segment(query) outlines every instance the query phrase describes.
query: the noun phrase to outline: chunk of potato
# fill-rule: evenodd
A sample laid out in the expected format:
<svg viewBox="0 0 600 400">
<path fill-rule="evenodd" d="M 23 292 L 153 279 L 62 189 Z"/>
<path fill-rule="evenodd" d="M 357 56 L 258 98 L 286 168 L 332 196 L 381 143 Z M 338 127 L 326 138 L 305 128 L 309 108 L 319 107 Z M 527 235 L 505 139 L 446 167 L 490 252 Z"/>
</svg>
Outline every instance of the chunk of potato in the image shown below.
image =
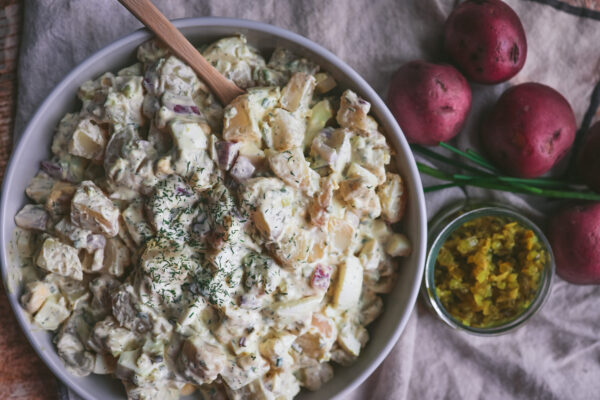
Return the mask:
<svg viewBox="0 0 600 400">
<path fill-rule="evenodd" d="M 331 252 L 332 251 L 339 254 L 346 254 L 352 243 L 355 230 L 346 220 L 335 217 L 330 217 L 328 223 L 329 243 Z"/>
<path fill-rule="evenodd" d="M 180 368 L 185 376 L 198 384 L 203 384 L 212 382 L 226 367 L 228 363 L 224 352 L 218 347 L 203 340 L 199 337 L 190 337 L 185 340 L 182 347 L 181 352 L 177 361 Z"/>
<path fill-rule="evenodd" d="M 313 94 L 316 83 L 315 78 L 311 75 L 302 72 L 298 72 L 293 74 L 286 86 L 283 88 L 280 101 L 281 106 L 288 111 L 293 112 L 298 110 L 302 111 L 307 110 Z"/>
<path fill-rule="evenodd" d="M 312 143 L 310 152 L 313 157 L 322 159 L 326 164 L 330 166 L 333 172 L 338 176 L 340 175 L 350 161 L 352 154 L 352 149 L 350 139 L 352 135 L 351 131 L 344 129 L 339 129 L 325 128 L 316 135 Z"/>
<path fill-rule="evenodd" d="M 109 91 L 104 104 L 105 111 L 107 119 L 114 125 L 122 127 L 129 124 L 143 125 L 144 119 L 142 112 L 142 106 L 144 97 L 142 83 L 143 77 L 139 76 L 120 76 L 115 78 L 115 84 L 112 90 Z"/>
<path fill-rule="evenodd" d="M 324 128 L 326 124 L 333 116 L 333 112 L 331 104 L 329 100 L 325 99 L 320 101 L 311 108 L 309 117 L 304 138 L 304 147 L 309 147 L 316 135 Z"/>
<path fill-rule="evenodd" d="M 177 155 L 173 165 L 175 172 L 181 176 L 186 177 L 200 169 L 207 169 L 212 171 L 214 164 L 206 151 L 208 147 L 208 132 L 200 125 L 196 123 L 190 123 L 174 120 L 169 125 Z"/>
<path fill-rule="evenodd" d="M 346 90 L 343 94 L 340 100 L 340 106 L 336 118 L 341 127 L 353 129 L 372 130 L 377 130 L 377 124 L 373 118 L 368 115 L 371 106 L 368 102 L 357 96 L 357 94 L 350 90 Z"/>
<path fill-rule="evenodd" d="M 69 153 L 73 155 L 88 159 L 99 160 L 103 160 L 104 152 L 107 142 L 107 132 L 91 118 L 85 118 L 80 120 L 72 135 L 68 145 Z"/>
<path fill-rule="evenodd" d="M 349 309 L 357 305 L 359 300 L 362 289 L 363 275 L 363 268 L 358 258 L 350 256 L 339 266 L 337 280 L 334 292 L 333 302 L 336 307 L 342 309 Z"/>
<path fill-rule="evenodd" d="M 104 254 L 103 266 L 107 273 L 113 276 L 122 276 L 125 272 L 127 268 L 131 263 L 130 252 L 126 245 L 118 237 L 107 239 Z"/>
<path fill-rule="evenodd" d="M 322 72 L 315 75 L 316 83 L 315 92 L 322 94 L 328 92 L 337 86 L 335 79 L 331 75 L 327 73 Z"/>
<path fill-rule="evenodd" d="M 393 257 L 408 256 L 411 252 L 411 245 L 409 239 L 405 235 L 398 233 L 393 233 L 389 238 L 386 243 L 385 248 L 386 253 Z"/>
<path fill-rule="evenodd" d="M 282 317 L 294 317 L 307 316 L 313 312 L 317 309 L 321 301 L 322 297 L 320 296 L 309 296 L 298 299 L 275 303 L 274 302 L 273 307 L 277 314 Z"/>
<path fill-rule="evenodd" d="M 260 143 L 262 136 L 258 126 L 258 122 L 251 116 L 250 107 L 248 99 L 248 95 L 242 95 L 237 98 L 225 108 L 224 113 L 223 139 L 227 141 L 236 142 L 251 141 Z"/>
<path fill-rule="evenodd" d="M 69 183 L 59 181 L 54 184 L 50 193 L 46 200 L 45 207 L 52 216 L 56 216 L 68 214 L 70 207 L 72 198 L 76 190 L 76 186 Z"/>
<path fill-rule="evenodd" d="M 50 272 L 54 272 L 62 276 L 70 277 L 77 280 L 83 279 L 82 266 L 78 256 L 78 251 L 71 246 L 62 243 L 54 237 L 47 237 L 43 243 L 42 247 L 36 260 L 36 264 L 41 268 Z"/>
<path fill-rule="evenodd" d="M 40 310 L 35 314 L 34 320 L 38 326 L 45 330 L 53 331 L 57 329 L 63 321 L 67 319 L 71 313 L 71 311 L 67 309 L 66 300 L 61 296 L 50 296 L 44 303 Z"/>
<path fill-rule="evenodd" d="M 291 186 L 298 188 L 299 187 L 307 187 L 310 182 L 309 170 L 310 166 L 305 159 L 302 151 L 299 147 L 281 152 L 272 152 L 268 153 L 268 162 L 273 172 L 282 180 Z"/>
<path fill-rule="evenodd" d="M 349 326 L 345 327 L 347 328 L 341 330 L 338 336 L 338 342 L 343 349 L 348 352 L 354 356 L 359 356 L 361 348 L 361 343 L 357 337 L 353 334 Z"/>
<path fill-rule="evenodd" d="M 365 270 L 373 270 L 377 268 L 383 258 L 383 250 L 381 246 L 378 241 L 374 239 L 369 239 L 364 245 L 361 250 L 359 255 L 359 259 Z"/>
<path fill-rule="evenodd" d="M 362 215 L 367 215 L 372 219 L 379 217 L 381 213 L 381 209 L 380 200 L 375 191 L 374 186 L 369 185 L 363 178 L 352 178 L 344 180 L 340 184 L 340 193 L 343 199 Z"/>
<path fill-rule="evenodd" d="M 28 283 L 25 288 L 25 291 L 21 298 L 21 303 L 27 312 L 33 314 L 39 310 L 48 297 L 50 297 L 52 294 L 50 290 L 50 286 L 44 282 L 40 281 L 34 281 Z"/>
<path fill-rule="evenodd" d="M 26 192 L 27 196 L 35 202 L 39 204 L 45 204 L 52 191 L 53 186 L 57 181 L 44 172 L 38 172 L 31 180 L 26 188 Z"/>
<path fill-rule="evenodd" d="M 306 127 L 303 119 L 298 118 L 286 110 L 281 108 L 276 108 L 271 114 L 270 119 L 270 123 L 272 131 L 272 138 L 273 146 L 276 150 L 281 151 L 289 150 L 293 148 L 301 146 L 303 143 Z"/>
<path fill-rule="evenodd" d="M 15 224 L 19 227 L 25 229 L 37 230 L 44 231 L 47 225 L 49 217 L 47 211 L 43 207 L 39 205 L 34 205 L 28 204 L 19 211 L 15 217 Z"/>
<path fill-rule="evenodd" d="M 149 237 L 153 236 L 153 232 L 144 214 L 144 206 L 141 199 L 137 199 L 130 203 L 129 205 L 122 213 L 125 224 L 131 237 L 138 246 L 145 242 Z"/>
<path fill-rule="evenodd" d="M 68 148 L 68 144 L 75 129 L 79 121 L 79 114 L 75 113 L 67 113 L 60 121 L 55 132 L 51 148 L 52 153 L 60 157 L 67 153 Z"/>
<path fill-rule="evenodd" d="M 404 214 L 406 206 L 406 192 L 402 178 L 396 174 L 387 172 L 386 175 L 386 181 L 376 189 L 379 197 L 382 209 L 382 213 L 385 220 L 390 223 L 395 223 L 401 220 Z"/>
<path fill-rule="evenodd" d="M 70 217 L 73 224 L 96 233 L 101 233 L 113 238 L 119 231 L 119 209 L 106 196 L 99 187 L 95 185 L 92 181 L 84 181 L 78 187 L 72 200 Z"/>
</svg>

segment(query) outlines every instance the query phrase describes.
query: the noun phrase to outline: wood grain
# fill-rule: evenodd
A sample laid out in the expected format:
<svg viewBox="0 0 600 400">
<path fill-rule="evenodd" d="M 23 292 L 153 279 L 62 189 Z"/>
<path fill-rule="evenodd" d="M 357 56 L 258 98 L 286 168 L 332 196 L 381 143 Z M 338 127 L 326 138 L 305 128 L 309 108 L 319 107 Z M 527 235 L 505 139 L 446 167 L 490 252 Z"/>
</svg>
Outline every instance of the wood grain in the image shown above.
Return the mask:
<svg viewBox="0 0 600 400">
<path fill-rule="evenodd" d="M 0 399 L 29 399 L 33 400 L 50 399 L 57 399 L 57 390 L 56 379 L 33 350 L 18 324 L 10 306 L 2 285 L 0 289 Z M 16 0 L 0 1 L 0 182 L 3 176 L 12 146 L 12 130 L 17 78 L 16 73 L 18 46 L 23 4 Z"/>
<path fill-rule="evenodd" d="M 173 53 L 187 63 L 207 85 L 223 105 L 227 105 L 238 96 L 245 92 L 218 72 L 180 32 L 171 23 L 153 4 L 150 0 L 119 0 L 121 3 L 173 51 Z"/>
</svg>

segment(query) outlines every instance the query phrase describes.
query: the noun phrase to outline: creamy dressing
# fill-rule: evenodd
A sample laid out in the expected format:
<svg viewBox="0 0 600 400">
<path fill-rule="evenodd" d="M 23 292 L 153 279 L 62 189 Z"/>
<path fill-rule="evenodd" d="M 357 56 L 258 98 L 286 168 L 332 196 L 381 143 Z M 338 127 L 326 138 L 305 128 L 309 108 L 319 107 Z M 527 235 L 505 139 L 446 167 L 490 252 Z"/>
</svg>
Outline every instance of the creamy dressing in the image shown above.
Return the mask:
<svg viewBox="0 0 600 400">
<path fill-rule="evenodd" d="M 197 390 L 208 398 L 291 399 L 304 387 L 314 391 L 334 376 L 331 363 L 352 364 L 368 340 L 367 326 L 382 312 L 382 294 L 393 289 L 397 257 L 410 253 L 409 239 L 391 228 L 404 214 L 406 196 L 402 178 L 388 167 L 391 151 L 375 120 L 369 116 L 370 104 L 351 91 L 338 89 L 332 77 L 313 63 L 284 49 L 276 49 L 268 62 L 241 37 L 228 37 L 209 45 L 202 53 L 220 72 L 248 91 L 223 109 L 190 68 L 152 41 L 138 48 L 139 63 L 83 84 L 78 94 L 82 102 L 81 112 L 67 114 L 57 128 L 52 146 L 53 156 L 31 182 L 26 193 L 37 206 L 27 206 L 14 218 L 22 230 L 16 247 L 22 261 L 23 305 L 37 326 L 56 333 L 56 349 L 69 371 L 76 375 L 111 374 L 122 380 L 130 399 L 174 399 Z"/>
</svg>

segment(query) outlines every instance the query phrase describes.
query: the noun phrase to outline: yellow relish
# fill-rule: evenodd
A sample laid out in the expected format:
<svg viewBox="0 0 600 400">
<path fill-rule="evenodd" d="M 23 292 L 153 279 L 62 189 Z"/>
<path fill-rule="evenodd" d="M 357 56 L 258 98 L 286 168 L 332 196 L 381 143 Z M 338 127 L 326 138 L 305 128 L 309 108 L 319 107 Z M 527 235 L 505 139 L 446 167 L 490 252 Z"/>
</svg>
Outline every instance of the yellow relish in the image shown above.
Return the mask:
<svg viewBox="0 0 600 400">
<path fill-rule="evenodd" d="M 436 293 L 446 311 L 455 319 L 465 325 L 478 328 L 494 327 L 514 319 L 524 312 L 535 299 L 541 284 L 544 269 L 549 261 L 549 254 L 534 232 L 520 224 L 505 217 L 495 216 L 483 216 L 464 223 L 451 234 L 441 247 L 437 256 L 434 274 L 434 281 Z"/>
</svg>

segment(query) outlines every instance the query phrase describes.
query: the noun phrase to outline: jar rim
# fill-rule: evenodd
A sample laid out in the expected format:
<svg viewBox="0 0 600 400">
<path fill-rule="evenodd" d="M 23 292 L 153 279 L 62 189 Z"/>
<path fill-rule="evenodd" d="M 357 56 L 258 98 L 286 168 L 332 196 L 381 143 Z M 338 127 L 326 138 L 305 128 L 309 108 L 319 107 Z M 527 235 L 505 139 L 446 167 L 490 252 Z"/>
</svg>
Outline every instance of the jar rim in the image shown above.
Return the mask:
<svg viewBox="0 0 600 400">
<path fill-rule="evenodd" d="M 541 308 L 549 296 L 555 269 L 555 261 L 551 246 L 543 231 L 532 221 L 517 210 L 507 206 L 489 202 L 474 203 L 470 202 L 463 202 L 447 208 L 433 218 L 430 231 L 428 256 L 427 255 L 422 288 L 422 295 L 438 317 L 449 326 L 475 335 L 486 336 L 491 336 L 503 334 L 523 325 L 527 321 Z M 465 223 L 484 216 L 492 216 L 505 217 L 517 222 L 534 232 L 548 253 L 549 260 L 544 267 L 539 288 L 531 304 L 522 312 L 510 320 L 497 325 L 483 328 L 469 326 L 459 321 L 448 312 L 442 304 L 435 290 L 434 273 L 436 265 L 437 256 L 441 247 L 452 233 Z"/>
</svg>

